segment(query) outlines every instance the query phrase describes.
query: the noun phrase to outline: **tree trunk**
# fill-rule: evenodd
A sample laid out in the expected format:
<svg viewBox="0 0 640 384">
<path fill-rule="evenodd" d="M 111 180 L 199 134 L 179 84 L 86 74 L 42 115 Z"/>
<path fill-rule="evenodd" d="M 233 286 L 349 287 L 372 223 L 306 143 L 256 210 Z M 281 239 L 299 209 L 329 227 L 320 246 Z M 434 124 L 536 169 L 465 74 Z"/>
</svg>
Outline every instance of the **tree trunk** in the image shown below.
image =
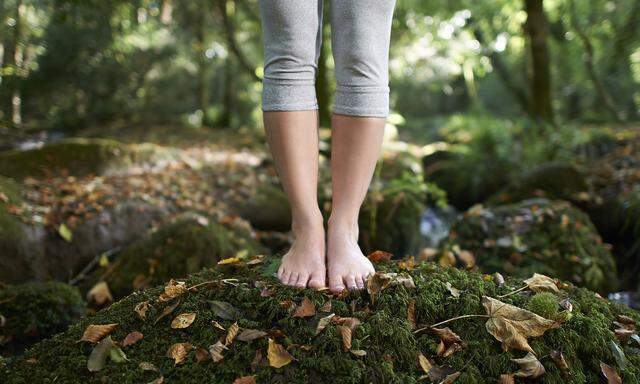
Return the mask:
<svg viewBox="0 0 640 384">
<path fill-rule="evenodd" d="M 3 66 L 5 70 L 10 70 L 10 74 L 3 76 L 2 89 L 1 106 L 3 114 L 3 119 L 15 127 L 20 126 L 22 122 L 21 109 L 20 76 L 21 49 L 20 45 L 20 41 L 22 33 L 22 0 L 17 0 L 15 6 L 13 18 L 15 21 L 13 28 L 13 33 L 8 35 L 4 45 L 4 61 Z"/>
<path fill-rule="evenodd" d="M 529 38 L 532 61 L 532 80 L 531 78 L 532 110 L 533 114 L 538 118 L 548 122 L 553 122 L 552 96 L 550 62 L 549 52 L 547 42 L 549 32 L 548 21 L 543 6 L 543 0 L 525 0 L 525 7 L 527 14 L 527 18 L 524 29 Z"/>
<path fill-rule="evenodd" d="M 256 67 L 250 63 L 239 46 L 235 36 L 235 29 L 232 18 L 230 14 L 230 9 L 236 9 L 229 6 L 231 5 L 235 6 L 234 0 L 221 0 L 217 2 L 220 8 L 220 12 L 224 27 L 227 43 L 227 47 L 230 52 L 234 54 L 239 63 L 254 80 L 261 81 L 260 77 L 255 72 Z"/>
<path fill-rule="evenodd" d="M 196 12 L 194 20 L 195 44 L 195 52 L 198 71 L 197 98 L 198 107 L 203 114 L 203 125 L 208 125 L 208 120 L 207 115 L 210 103 L 210 96 L 208 82 L 208 65 L 205 53 L 206 47 L 206 31 L 205 12 Z"/>
</svg>

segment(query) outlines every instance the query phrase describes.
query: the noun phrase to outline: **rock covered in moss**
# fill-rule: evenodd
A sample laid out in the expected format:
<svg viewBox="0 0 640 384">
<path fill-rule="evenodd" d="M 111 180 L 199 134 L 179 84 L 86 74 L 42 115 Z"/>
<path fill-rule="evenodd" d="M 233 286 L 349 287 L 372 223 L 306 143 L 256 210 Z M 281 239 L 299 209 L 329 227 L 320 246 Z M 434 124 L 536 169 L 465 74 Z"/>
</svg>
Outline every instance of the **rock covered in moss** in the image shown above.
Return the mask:
<svg viewBox="0 0 640 384">
<path fill-rule="evenodd" d="M 478 266 L 487 273 L 499 272 L 524 277 L 536 272 L 558 277 L 600 292 L 610 292 L 616 289 L 616 267 L 612 255 L 601 239 L 587 215 L 563 201 L 552 201 L 544 199 L 532 199 L 514 204 L 484 208 L 477 206 L 466 212 L 453 226 L 445 246 L 457 253 L 465 250 L 471 252 Z"/>
<path fill-rule="evenodd" d="M 240 377 L 253 376 L 258 383 L 418 383 L 425 374 L 419 363 L 420 354 L 437 369 L 429 371 L 440 382 L 444 377 L 438 373 L 459 374 L 456 383 L 496 383 L 500 375 L 516 372 L 520 367 L 511 359 L 525 357 L 523 347 L 504 349 L 488 330 L 500 315 L 487 311 L 482 303 L 519 289 L 523 280 L 509 278 L 502 286 L 479 274 L 422 262 L 410 270 L 399 270 L 397 263 L 378 264 L 378 270 L 401 273 L 397 276 L 378 274 L 378 285 L 370 284 L 372 294 L 355 292 L 332 297 L 325 291 L 299 290 L 277 284 L 271 273 L 278 265 L 228 266 L 199 273 L 180 283 L 175 282 L 131 295 L 64 332 L 29 349 L 23 356 L 8 363 L 0 376 L 7 383 L 51 382 L 82 383 L 116 382 L 121 383 L 149 382 L 163 377 L 165 381 L 230 383 Z M 622 323 L 636 327 L 640 318 L 638 313 L 603 299 L 583 288 L 563 284 L 553 295 L 565 312 L 571 303 L 571 316 L 558 323 L 540 318 L 534 320 L 547 325 L 540 336 L 528 338 L 528 344 L 546 370 L 541 383 L 594 383 L 603 380 L 600 363 L 606 364 L 619 373 L 624 383 L 638 383 L 640 357 L 632 339 L 619 340 L 614 332 Z M 116 324 L 109 328 L 108 348 L 119 353 L 97 372 L 90 372 L 86 365 L 95 345 L 89 342 L 78 342 L 88 325 Z M 499 299 L 521 312 L 531 304 L 532 292 L 524 290 Z M 440 328 L 443 336 L 448 334 L 445 326 L 459 338 L 445 338 L 450 353 L 443 353 L 439 333 L 420 328 L 450 319 Z M 548 357 L 554 351 L 561 351 L 567 364 L 565 372 Z M 141 332 L 143 338 L 128 347 L 119 343 L 133 331 Z M 621 353 L 625 355 L 624 371 L 616 363 Z M 380 292 L 384 280 L 390 284 Z"/>
<path fill-rule="evenodd" d="M 15 285 L 10 285 L 0 289 L 0 314 L 2 318 L 0 328 L 0 350 L 5 354 L 12 354 L 37 341 L 67 329 L 69 325 L 73 324 L 84 314 L 86 306 L 77 289 L 66 284 L 53 282 L 45 283 L 30 283 Z"/>
<path fill-rule="evenodd" d="M 276 185 L 265 184 L 255 187 L 252 191 L 251 195 L 235 204 L 235 209 L 239 215 L 249 221 L 253 227 L 260 230 L 277 231 L 287 231 L 291 229 L 291 219 L 290 206 L 286 196 L 282 188 Z"/>
<path fill-rule="evenodd" d="M 123 297 L 133 291 L 162 283 L 172 278 L 182 277 L 208 267 L 212 267 L 221 259 L 232 257 L 241 251 L 251 255 L 262 253 L 264 249 L 252 235 L 251 229 L 244 221 L 238 220 L 223 224 L 201 216 L 187 216 L 167 224 L 125 248 L 115 255 L 113 262 L 96 271 L 86 284 L 87 288 L 101 280 L 105 281 L 115 297 Z"/>
</svg>

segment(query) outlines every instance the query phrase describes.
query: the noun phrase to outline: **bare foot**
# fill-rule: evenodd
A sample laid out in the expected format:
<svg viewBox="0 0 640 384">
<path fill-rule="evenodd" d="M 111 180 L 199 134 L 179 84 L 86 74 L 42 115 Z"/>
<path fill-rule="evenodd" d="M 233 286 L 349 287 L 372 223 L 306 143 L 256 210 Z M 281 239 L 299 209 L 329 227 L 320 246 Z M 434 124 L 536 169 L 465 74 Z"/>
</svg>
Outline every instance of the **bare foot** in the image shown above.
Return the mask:
<svg viewBox="0 0 640 384">
<path fill-rule="evenodd" d="M 325 287 L 326 276 L 325 257 L 325 235 L 321 217 L 319 221 L 312 224 L 298 225 L 293 225 L 294 241 L 290 250 L 284 255 L 277 276 L 282 283 L 286 285 L 302 288 L 320 288 Z"/>
<path fill-rule="evenodd" d="M 327 240 L 328 247 L 327 256 L 329 284 L 330 290 L 335 293 L 342 292 L 345 288 L 350 290 L 359 289 L 364 289 L 366 280 L 368 276 L 376 272 L 372 264 L 360 249 L 357 242 L 358 236 L 358 229 L 357 224 L 353 225 L 345 225 L 334 223 L 330 220 L 329 224 Z"/>
</svg>

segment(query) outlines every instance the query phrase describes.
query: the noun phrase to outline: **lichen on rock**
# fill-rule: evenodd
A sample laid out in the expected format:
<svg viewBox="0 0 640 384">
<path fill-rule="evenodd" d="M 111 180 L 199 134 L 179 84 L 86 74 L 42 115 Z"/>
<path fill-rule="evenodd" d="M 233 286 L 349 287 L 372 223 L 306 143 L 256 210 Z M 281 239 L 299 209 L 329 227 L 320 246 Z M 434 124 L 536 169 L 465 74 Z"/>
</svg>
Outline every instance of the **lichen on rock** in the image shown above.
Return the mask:
<svg viewBox="0 0 640 384">
<path fill-rule="evenodd" d="M 487 331 L 487 312 L 483 306 L 483 297 L 497 298 L 517 308 L 527 308 L 534 294 L 528 290 L 512 293 L 524 284 L 521 279 L 509 279 L 501 286 L 481 274 L 423 262 L 406 271 L 396 262 L 377 264 L 379 271 L 397 273 L 414 284 L 393 283 L 373 293 L 353 292 L 331 297 L 327 291 L 301 290 L 280 285 L 270 273 L 272 262 L 266 260 L 262 263 L 241 266 L 232 264 L 198 273 L 184 280 L 133 294 L 75 325 L 67 331 L 36 345 L 19 358 L 9 361 L 0 374 L 0 381 L 16 384 L 34 382 L 96 383 L 107 382 L 130 383 L 150 382 L 161 377 L 170 382 L 197 382 L 230 383 L 242 376 L 254 376 L 258 383 L 417 383 L 425 373 L 419 362 L 420 353 L 434 366 L 460 373 L 456 383 L 495 383 L 501 374 L 514 373 L 519 367 L 512 359 L 525 357 L 525 352 L 515 349 L 503 350 L 500 342 Z M 616 320 L 639 322 L 640 314 L 606 300 L 583 288 L 562 284 L 555 295 L 557 302 L 570 301 L 572 315 L 539 336 L 529 338 L 530 347 L 546 371 L 541 381 L 551 383 L 593 383 L 602 381 L 601 361 L 618 371 L 625 383 L 638 383 L 640 359 L 632 340 L 621 341 L 615 337 Z M 95 346 L 88 342 L 78 342 L 88 325 L 118 323 L 110 336 L 126 355 L 127 361 L 110 361 L 98 372 L 87 370 L 87 360 Z M 446 326 L 462 340 L 449 356 L 438 352 L 441 339 L 427 327 L 448 320 Z M 195 320 L 184 328 L 173 329 L 170 325 L 176 316 L 184 313 L 195 314 Z M 562 351 L 568 367 L 565 373 L 547 356 L 554 351 Z M 135 330 L 144 336 L 133 345 L 123 346 L 119 342 Z M 627 359 L 624 369 L 618 367 L 611 344 L 618 346 Z M 260 331 L 255 339 L 240 341 L 235 323 L 241 332 L 248 329 Z M 304 301 L 311 302 L 314 311 L 305 308 L 304 315 L 293 316 Z M 459 297 L 452 295 L 451 286 L 459 290 Z M 344 334 L 351 336 L 345 344 Z M 386 275 L 391 281 L 397 277 Z"/>
</svg>

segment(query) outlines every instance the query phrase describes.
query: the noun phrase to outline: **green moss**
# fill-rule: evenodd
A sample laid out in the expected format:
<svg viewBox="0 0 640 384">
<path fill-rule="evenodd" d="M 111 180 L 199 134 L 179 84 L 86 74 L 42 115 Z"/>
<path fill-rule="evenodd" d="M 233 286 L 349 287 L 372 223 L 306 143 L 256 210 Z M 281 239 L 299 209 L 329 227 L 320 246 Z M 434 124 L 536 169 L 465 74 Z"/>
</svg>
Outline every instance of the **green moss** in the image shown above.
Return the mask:
<svg viewBox="0 0 640 384">
<path fill-rule="evenodd" d="M 544 199 L 534 199 L 508 205 L 470 210 L 454 224 L 445 246 L 449 248 L 467 250 L 473 253 L 480 268 L 487 273 L 499 272 L 527 278 L 536 272 L 567 280 L 600 292 L 608 292 L 616 289 L 616 268 L 614 260 L 609 250 L 603 243 L 587 215 L 563 201 L 551 201 Z"/>
<path fill-rule="evenodd" d="M 291 219 L 290 206 L 286 196 L 281 187 L 273 185 L 266 184 L 256 187 L 251 196 L 237 205 L 237 210 L 240 216 L 249 221 L 254 228 L 262 230 L 281 231 L 288 231 L 291 227 Z"/>
<path fill-rule="evenodd" d="M 539 293 L 532 296 L 527 304 L 527 308 L 531 311 L 545 318 L 549 319 L 553 319 L 557 316 L 558 312 L 558 303 L 557 298 L 554 294 L 547 292 Z"/>
<path fill-rule="evenodd" d="M 35 342 L 59 332 L 66 330 L 68 326 L 77 321 L 85 312 L 85 304 L 76 288 L 62 283 L 48 282 L 50 283 L 30 283 L 18 285 L 10 285 L 0 290 L 0 314 L 6 319 L 6 323 L 0 330 L 1 339 L 0 350 L 4 354 L 14 353 Z"/>
<path fill-rule="evenodd" d="M 446 358 L 436 356 L 438 338 L 430 332 L 413 333 L 406 311 L 409 302 L 415 300 L 416 318 L 420 327 L 458 316 L 485 313 L 481 303 L 482 294 L 496 297 L 522 286 L 522 280 L 510 279 L 501 287 L 475 273 L 423 263 L 409 273 L 417 288 L 391 287 L 379 294 L 373 304 L 366 293 L 355 292 L 341 298 L 332 297 L 332 312 L 341 317 L 354 316 L 363 321 L 353 333 L 353 348 L 365 350 L 368 354 L 361 358 L 344 351 L 336 324 L 330 324 L 319 334 L 315 336 L 315 325 L 324 312 L 313 318 L 293 318 L 281 303 L 287 300 L 299 302 L 306 296 L 318 306 L 330 298 L 326 293 L 313 290 L 299 290 L 277 284 L 275 279 L 262 277 L 264 266 L 239 267 L 231 266 L 201 272 L 187 279 L 187 286 L 213 281 L 183 295 L 174 313 L 196 312 L 196 320 L 189 328 L 178 330 L 169 327 L 172 315 L 154 324 L 157 317 L 169 303 L 154 302 L 163 289 L 159 287 L 129 296 L 62 333 L 31 348 L 21 357 L 9 362 L 0 375 L 0 381 L 11 383 L 97 383 L 106 382 L 133 383 L 148 382 L 158 377 L 158 373 L 144 372 L 138 368 L 139 362 L 151 362 L 160 369 L 166 381 L 228 383 L 241 376 L 255 374 L 259 383 L 417 383 L 422 373 L 417 363 L 417 354 L 422 353 L 441 365 L 448 365 L 463 372 L 457 383 L 496 383 L 500 374 L 517 371 L 518 367 L 511 359 L 524 356 L 522 351 L 503 351 L 499 343 L 485 329 L 485 319 L 476 317 L 453 321 L 446 324 L 467 343 L 466 347 Z M 593 383 L 601 381 L 600 361 L 617 368 L 610 346 L 616 339 L 613 332 L 617 315 L 624 314 L 640 321 L 640 313 L 599 298 L 586 289 L 569 286 L 561 290 L 557 300 L 568 298 L 573 304 L 573 318 L 529 342 L 547 371 L 541 383 Z M 184 363 L 177 365 L 164 355 L 171 344 L 190 341 L 194 346 L 207 348 L 226 333 L 210 326 L 213 319 L 228 327 L 233 322 L 218 318 L 210 304 L 212 300 L 227 301 L 240 311 L 239 327 L 271 331 L 271 337 L 288 349 L 296 360 L 280 369 L 271 368 L 264 358 L 254 374 L 249 367 L 258 349 L 266 358 L 267 338 L 246 342 L 235 341 L 224 353 L 222 362 L 195 363 L 193 350 Z M 85 367 L 92 345 L 77 342 L 87 324 L 115 323 L 119 324 L 112 336 L 117 341 L 133 330 L 144 333 L 144 339 L 123 349 L 129 360 L 122 364 L 108 364 L 101 372 L 91 373 Z M 627 355 L 627 366 L 621 374 L 624 383 L 639 384 L 640 358 L 629 342 L 620 346 Z M 559 370 L 547 356 L 553 350 L 562 350 L 570 369 L 571 379 L 564 379 Z M 505 302 L 524 308 L 530 300 L 531 292 L 524 291 L 504 298 Z M 134 312 L 135 305 L 148 300 L 153 303 L 144 322 Z M 271 296 L 263 296 L 255 281 L 268 282 Z M 461 294 L 457 299 L 448 292 L 447 282 L 459 289 Z M 378 266 L 380 270 L 397 271 L 395 263 Z M 226 278 L 238 279 L 227 283 L 221 281 Z"/>
<path fill-rule="evenodd" d="M 96 271 L 86 284 L 87 289 L 103 276 L 115 297 L 122 297 L 134 291 L 134 283 L 140 287 L 148 287 L 163 283 L 171 278 L 182 277 L 206 267 L 212 267 L 221 259 L 235 256 L 241 249 L 250 255 L 263 253 L 264 250 L 251 235 L 250 230 L 239 225 L 223 225 L 209 219 L 205 226 L 193 218 L 183 218 L 164 226 L 133 244 L 125 248 L 117 254 L 113 262 Z"/>
</svg>

